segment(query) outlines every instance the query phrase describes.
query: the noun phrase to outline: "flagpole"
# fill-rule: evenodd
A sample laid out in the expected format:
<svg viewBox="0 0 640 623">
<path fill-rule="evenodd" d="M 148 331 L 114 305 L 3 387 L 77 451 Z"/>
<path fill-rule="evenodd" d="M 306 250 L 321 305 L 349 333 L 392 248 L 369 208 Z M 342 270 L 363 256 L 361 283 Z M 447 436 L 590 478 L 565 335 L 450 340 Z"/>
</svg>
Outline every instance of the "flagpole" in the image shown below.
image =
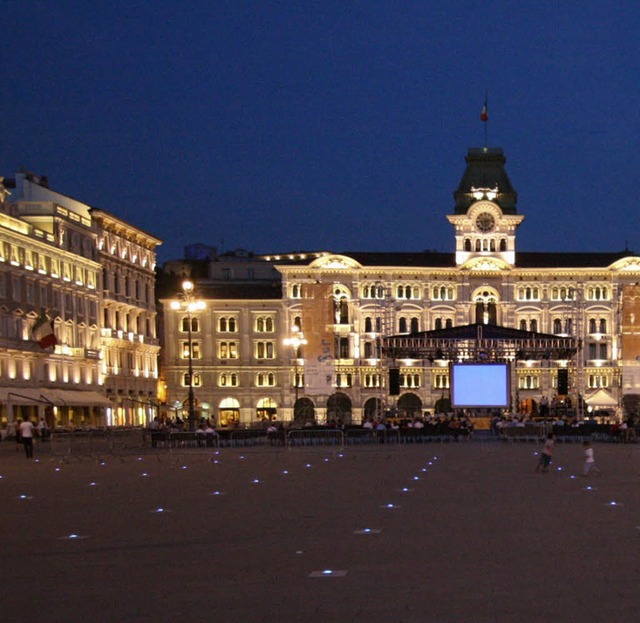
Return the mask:
<svg viewBox="0 0 640 623">
<path fill-rule="evenodd" d="M 485 99 L 480 118 L 484 125 L 484 151 L 486 151 L 488 147 L 488 118 L 489 120 L 488 113 L 488 90 L 486 90 L 485 95 Z"/>
</svg>

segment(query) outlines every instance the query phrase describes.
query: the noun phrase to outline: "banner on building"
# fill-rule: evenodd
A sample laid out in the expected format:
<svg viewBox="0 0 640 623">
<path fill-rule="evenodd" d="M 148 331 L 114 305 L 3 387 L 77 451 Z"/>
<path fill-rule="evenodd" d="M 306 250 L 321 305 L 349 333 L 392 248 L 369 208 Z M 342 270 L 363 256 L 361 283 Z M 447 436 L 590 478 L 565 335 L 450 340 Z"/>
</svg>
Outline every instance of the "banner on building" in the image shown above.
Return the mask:
<svg viewBox="0 0 640 623">
<path fill-rule="evenodd" d="M 334 337 L 332 327 L 334 321 L 334 300 L 331 284 L 314 283 L 304 285 L 302 293 L 302 327 L 306 339 L 304 367 L 305 393 L 312 395 L 330 395 L 333 391 L 333 382 L 335 366 L 334 356 Z"/>
<path fill-rule="evenodd" d="M 624 285 L 622 293 L 622 315 L 621 319 L 622 349 L 622 357 L 626 360 L 640 360 L 640 285 Z"/>
</svg>

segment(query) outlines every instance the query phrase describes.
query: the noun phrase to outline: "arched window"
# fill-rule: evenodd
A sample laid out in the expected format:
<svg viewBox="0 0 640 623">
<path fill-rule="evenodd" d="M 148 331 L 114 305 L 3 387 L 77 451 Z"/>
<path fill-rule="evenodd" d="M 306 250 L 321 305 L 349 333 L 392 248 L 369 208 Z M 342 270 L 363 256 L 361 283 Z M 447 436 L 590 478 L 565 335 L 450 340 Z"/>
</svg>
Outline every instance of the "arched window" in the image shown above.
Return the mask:
<svg viewBox="0 0 640 623">
<path fill-rule="evenodd" d="M 521 319 L 519 325 L 520 330 L 526 331 L 526 321 L 525 319 Z"/>
<path fill-rule="evenodd" d="M 419 330 L 419 322 L 417 318 L 411 318 L 410 325 L 410 332 L 413 333 L 417 333 Z"/>
<path fill-rule="evenodd" d="M 592 318 L 590 319 L 589 320 L 589 333 L 596 333 L 596 320 Z"/>
<path fill-rule="evenodd" d="M 557 318 L 556 317 L 553 321 L 553 332 L 554 334 L 558 334 L 562 333 L 562 323 L 561 319 Z"/>
<path fill-rule="evenodd" d="M 194 373 L 192 381 L 192 387 L 201 387 L 202 384 L 201 379 L 201 375 L 198 373 Z M 190 376 L 188 372 L 183 374 L 183 386 L 188 387 L 189 385 L 189 376 Z"/>
<path fill-rule="evenodd" d="M 502 238 L 500 241 L 500 250 L 501 252 L 505 252 L 507 249 L 507 243 L 506 239 Z"/>
<path fill-rule="evenodd" d="M 467 237 L 464 241 L 464 250 L 467 252 L 471 252 L 471 240 L 468 238 Z"/>
<path fill-rule="evenodd" d="M 373 326 L 372 319 L 371 317 L 367 317 L 365 318 L 364 327 L 364 332 L 370 333 L 373 332 Z"/>
<path fill-rule="evenodd" d="M 532 319 L 530 322 L 530 331 L 533 332 L 537 332 L 538 330 L 538 324 L 536 319 Z"/>
<path fill-rule="evenodd" d="M 405 317 L 400 317 L 399 320 L 399 332 L 402 333 L 407 333 L 407 318 Z"/>
<path fill-rule="evenodd" d="M 191 329 L 191 332 L 199 332 L 199 319 L 195 317 L 190 317 L 186 316 L 182 318 L 182 322 L 181 331 L 183 332 L 187 332 Z"/>
<path fill-rule="evenodd" d="M 436 318 L 435 321 L 434 326 L 435 330 L 439 330 L 442 329 L 442 318 Z"/>
<path fill-rule="evenodd" d="M 607 323 L 606 319 L 602 318 L 601 317 L 599 324 L 599 332 L 605 334 L 603 333 L 607 333 Z"/>
</svg>

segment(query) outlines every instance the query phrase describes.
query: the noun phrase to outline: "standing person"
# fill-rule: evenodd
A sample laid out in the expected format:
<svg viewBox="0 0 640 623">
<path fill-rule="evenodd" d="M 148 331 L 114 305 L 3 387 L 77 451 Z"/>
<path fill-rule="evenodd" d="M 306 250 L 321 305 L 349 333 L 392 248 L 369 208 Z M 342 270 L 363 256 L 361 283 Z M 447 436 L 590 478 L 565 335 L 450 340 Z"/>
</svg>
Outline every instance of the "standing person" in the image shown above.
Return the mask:
<svg viewBox="0 0 640 623">
<path fill-rule="evenodd" d="M 22 418 L 18 418 L 15 424 L 14 425 L 16 444 L 16 450 L 18 451 L 20 450 L 20 446 L 22 443 L 20 432 L 20 426 L 22 422 Z"/>
<path fill-rule="evenodd" d="M 554 438 L 553 433 L 548 433 L 547 437 L 544 444 L 543 448 L 540 454 L 539 461 L 535 469 L 536 472 L 546 473 L 551 462 L 552 457 L 553 453 L 554 443 Z"/>
<path fill-rule="evenodd" d="M 21 439 L 25 449 L 26 457 L 29 458 L 33 458 L 33 446 L 34 424 L 29 420 L 27 419 L 20 423 L 19 430 Z"/>
<path fill-rule="evenodd" d="M 583 468 L 583 472 L 582 476 L 585 477 L 592 473 L 600 474 L 600 471 L 596 465 L 594 455 L 594 451 L 589 440 L 583 442 L 584 450 L 584 457 L 585 459 Z"/>
</svg>

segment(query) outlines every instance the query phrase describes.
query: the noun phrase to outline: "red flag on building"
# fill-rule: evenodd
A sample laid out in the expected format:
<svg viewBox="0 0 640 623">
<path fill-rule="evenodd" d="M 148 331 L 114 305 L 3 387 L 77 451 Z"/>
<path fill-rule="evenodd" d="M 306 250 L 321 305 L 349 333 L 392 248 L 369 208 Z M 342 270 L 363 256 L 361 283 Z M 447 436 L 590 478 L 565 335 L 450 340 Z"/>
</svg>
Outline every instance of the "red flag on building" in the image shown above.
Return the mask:
<svg viewBox="0 0 640 623">
<path fill-rule="evenodd" d="M 53 323 L 43 309 L 32 328 L 32 335 L 34 340 L 38 343 L 41 348 L 45 349 L 58 344 L 54 329 Z"/>
</svg>

